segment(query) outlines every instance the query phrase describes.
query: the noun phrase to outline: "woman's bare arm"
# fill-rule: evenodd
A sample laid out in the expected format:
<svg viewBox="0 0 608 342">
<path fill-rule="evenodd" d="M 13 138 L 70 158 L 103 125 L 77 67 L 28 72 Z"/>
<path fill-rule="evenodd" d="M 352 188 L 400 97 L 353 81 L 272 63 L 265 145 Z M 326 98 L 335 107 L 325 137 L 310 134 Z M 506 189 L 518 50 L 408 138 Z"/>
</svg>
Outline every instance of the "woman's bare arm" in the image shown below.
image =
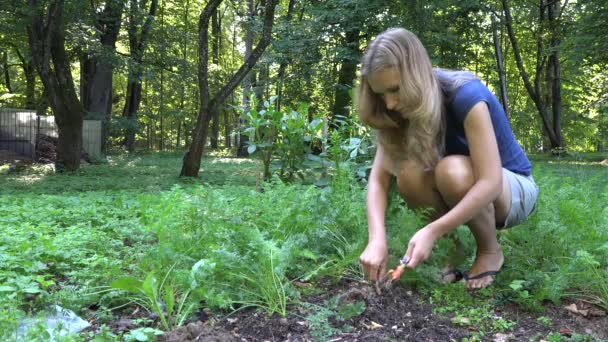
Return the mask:
<svg viewBox="0 0 608 342">
<path fill-rule="evenodd" d="M 464 122 L 465 133 L 467 138 L 475 179 L 475 183 L 461 201 L 443 216 L 432 223 L 430 227 L 437 238 L 473 218 L 480 210 L 494 201 L 500 194 L 502 190 L 502 167 L 494 130 L 486 102 L 480 102 L 470 110 Z"/>
</svg>

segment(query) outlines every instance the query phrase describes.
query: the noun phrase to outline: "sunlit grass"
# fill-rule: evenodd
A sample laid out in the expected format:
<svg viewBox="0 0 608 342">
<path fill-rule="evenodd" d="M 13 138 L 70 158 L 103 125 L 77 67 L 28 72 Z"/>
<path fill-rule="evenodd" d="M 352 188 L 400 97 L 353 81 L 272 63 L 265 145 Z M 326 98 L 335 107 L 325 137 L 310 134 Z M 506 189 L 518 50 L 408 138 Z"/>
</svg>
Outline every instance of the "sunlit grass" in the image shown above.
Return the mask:
<svg viewBox="0 0 608 342">
<path fill-rule="evenodd" d="M 167 190 L 177 184 L 246 185 L 255 185 L 256 166 L 255 162 L 248 159 L 243 159 L 220 157 L 205 157 L 202 161 L 198 178 L 179 177 L 183 155 L 179 153 L 166 153 L 159 154 L 109 155 L 101 164 L 83 164 L 78 171 L 71 173 L 55 173 L 52 165 L 35 164 L 22 171 L 11 173 L 0 173 L 1 193 L 19 192 L 48 193 L 46 194 L 88 191 L 158 191 Z"/>
</svg>

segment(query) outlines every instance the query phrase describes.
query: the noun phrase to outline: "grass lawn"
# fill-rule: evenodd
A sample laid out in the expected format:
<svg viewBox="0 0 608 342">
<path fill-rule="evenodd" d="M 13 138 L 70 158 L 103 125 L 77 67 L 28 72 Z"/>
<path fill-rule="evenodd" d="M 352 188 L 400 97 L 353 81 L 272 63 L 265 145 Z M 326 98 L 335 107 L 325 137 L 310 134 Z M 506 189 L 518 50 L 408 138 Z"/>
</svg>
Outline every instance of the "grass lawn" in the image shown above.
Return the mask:
<svg viewBox="0 0 608 342">
<path fill-rule="evenodd" d="M 345 171 L 338 173 L 329 186 L 324 188 L 276 182 L 264 185 L 264 192 L 256 191 L 256 164 L 250 160 L 215 157 L 204 157 L 199 179 L 180 179 L 181 155 L 169 153 L 108 157 L 108 163 L 85 166 L 75 174 L 53 174 L 49 166 L 36 166 L 20 173 L 0 174 L 0 337 L 4 340 L 14 338 L 17 324 L 23 317 L 43 312 L 51 304 L 57 304 L 102 327 L 137 306 L 156 315 L 154 322 L 144 316 L 139 322 L 140 330 L 117 333 L 104 329 L 69 338 L 76 340 L 102 336 L 128 340 L 143 331 L 171 330 L 203 308 L 229 311 L 245 307 L 255 307 L 269 314 L 289 315 L 290 305 L 320 289 L 293 285 L 299 283 L 312 283 L 326 275 L 362 280 L 357 261 L 367 239 L 363 184 L 358 183 Z M 475 300 L 459 286 L 438 284 L 435 280 L 440 259 L 449 246 L 447 241 L 439 241 L 429 262 L 403 278 L 402 285 L 425 294 L 438 312 L 458 312 L 473 317 L 477 311 L 489 312 L 489 303 L 513 303 L 527 310 L 542 310 L 546 301 L 558 302 L 565 298 L 582 298 L 608 310 L 608 167 L 584 162 L 545 160 L 534 161 L 534 176 L 541 189 L 536 212 L 527 223 L 499 234 L 505 252 L 506 266 L 490 289 L 479 291 Z M 395 259 L 404 252 L 409 237 L 422 223 L 418 216 L 404 208 L 402 200 L 392 195 L 387 222 L 391 254 Z M 456 231 L 470 248 L 474 247 L 473 239 L 463 226 Z M 487 327 L 493 332 L 511 329 L 506 323 L 503 327 Z M 31 337 L 42 331 L 40 327 L 30 330 Z M 492 319 L 491 315 L 482 314 L 480 320 Z"/>
</svg>

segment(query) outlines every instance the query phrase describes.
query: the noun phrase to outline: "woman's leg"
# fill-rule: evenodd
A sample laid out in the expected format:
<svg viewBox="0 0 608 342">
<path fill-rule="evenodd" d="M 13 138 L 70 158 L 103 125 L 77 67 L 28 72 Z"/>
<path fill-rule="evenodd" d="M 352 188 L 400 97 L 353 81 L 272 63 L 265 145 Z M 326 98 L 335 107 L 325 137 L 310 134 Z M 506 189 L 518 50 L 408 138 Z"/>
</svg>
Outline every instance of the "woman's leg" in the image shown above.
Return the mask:
<svg viewBox="0 0 608 342">
<path fill-rule="evenodd" d="M 433 210 L 430 219 L 433 220 L 441 216 L 447 212 L 448 208 L 436 186 L 434 170 L 425 171 L 421 166 L 414 162 L 410 161 L 403 161 L 400 167 L 400 171 L 397 178 L 397 184 L 400 193 L 406 200 L 409 209 L 428 208 Z M 455 233 L 449 233 L 447 237 L 453 240 L 454 246 L 449 251 L 446 259 L 441 270 L 442 276 L 442 280 L 446 282 L 452 282 L 461 278 L 453 271 L 465 260 L 466 256 L 462 243 Z"/>
<path fill-rule="evenodd" d="M 487 271 L 498 271 L 502 266 L 504 259 L 503 254 L 497 240 L 496 231 L 497 222 L 504 222 L 510 207 L 510 199 L 511 195 L 508 180 L 503 179 L 503 191 L 495 201 L 484 208 L 472 219 L 467 224 L 475 238 L 477 246 L 476 259 L 469 272 L 470 277 L 474 278 L 475 276 Z M 475 182 L 474 174 L 470 158 L 465 156 L 448 156 L 440 161 L 435 170 L 435 184 L 442 198 L 450 208 L 456 205 L 467 193 Z M 470 288 L 480 288 L 488 286 L 494 279 L 491 275 L 477 279 L 469 279 L 466 285 Z"/>
<path fill-rule="evenodd" d="M 473 169 L 469 157 L 465 156 L 454 155 L 443 158 L 434 170 L 426 171 L 417 163 L 410 161 L 405 161 L 401 165 L 397 180 L 398 189 L 402 196 L 406 198 L 408 206 L 413 209 L 418 208 L 433 208 L 435 217 L 441 216 L 460 201 L 472 187 L 475 181 Z M 511 190 L 507 179 L 503 179 L 503 191 L 497 200 L 480 211 L 467 225 L 471 230 L 476 240 L 477 248 L 476 259 L 469 273 L 471 278 L 486 271 L 495 271 L 500 269 L 503 263 L 503 255 L 496 237 L 496 225 L 504 222 L 510 208 L 511 198 Z M 456 249 L 448 262 L 447 269 L 457 266 L 458 260 L 463 252 L 459 249 L 460 243 L 454 234 L 449 236 L 455 240 Z M 492 276 L 467 281 L 467 286 L 471 288 L 487 287 L 493 280 Z"/>
</svg>

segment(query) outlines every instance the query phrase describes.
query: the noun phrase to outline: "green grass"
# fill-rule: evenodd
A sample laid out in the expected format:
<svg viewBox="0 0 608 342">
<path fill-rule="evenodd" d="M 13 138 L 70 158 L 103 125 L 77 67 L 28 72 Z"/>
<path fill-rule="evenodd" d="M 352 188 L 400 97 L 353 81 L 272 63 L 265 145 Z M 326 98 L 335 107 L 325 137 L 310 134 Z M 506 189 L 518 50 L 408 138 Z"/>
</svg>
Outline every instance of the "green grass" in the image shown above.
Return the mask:
<svg viewBox="0 0 608 342">
<path fill-rule="evenodd" d="M 608 152 L 588 152 L 584 153 L 576 152 L 568 152 L 568 153 L 557 156 L 546 153 L 539 153 L 529 154 L 530 160 L 533 162 L 567 163 L 592 164 L 598 163 L 608 158 Z"/>
<path fill-rule="evenodd" d="M 73 192 L 105 192 L 119 191 L 156 192 L 170 189 L 175 184 L 189 185 L 200 184 L 207 184 L 216 186 L 229 185 L 255 185 L 256 177 L 256 164 L 253 160 L 224 157 L 207 157 L 203 159 L 198 179 L 184 178 L 179 177 L 181 166 L 181 154 L 167 153 L 144 153 L 132 155 L 115 155 L 109 156 L 100 165 L 85 165 L 79 170 L 73 173 L 54 173 L 51 165 L 38 165 L 25 173 L 0 174 L 1 187 L 0 194 L 6 194 L 16 192 L 34 194 L 61 194 Z"/>
<path fill-rule="evenodd" d="M 122 307 L 140 305 L 146 310 L 163 312 L 162 308 L 154 306 L 160 301 L 173 308 L 162 323 L 166 327 L 178 325 L 189 306 L 204 301 L 205 305 L 230 310 L 251 306 L 285 315 L 289 304 L 297 302 L 301 295 L 290 282 L 295 279 L 312 279 L 321 274 L 361 276 L 356 263 L 367 237 L 364 204 L 365 191 L 346 171 L 338 174 L 328 188 L 274 182 L 264 185 L 264 192 L 255 191 L 256 164 L 251 160 L 215 157 L 204 157 L 199 179 L 178 178 L 182 155 L 164 153 L 109 157 L 102 165 L 87 165 L 74 174 L 55 174 L 47 167 L 38 167 L 21 173 L 0 175 L 0 336 L 10 336 L 19 318 L 37 312 L 54 303 L 102 323 L 115 319 Z M 541 189 L 537 210 L 527 223 L 499 234 L 505 252 L 506 266 L 491 291 L 485 291 L 473 302 L 468 292 L 457 289 L 460 284 L 440 285 L 434 279 L 441 259 L 450 244 L 446 241 L 439 242 L 430 261 L 405 277 L 404 282 L 430 294 L 440 311 L 447 313 L 473 303 L 476 308 L 466 314 L 488 332 L 505 331 L 511 327 L 510 320 L 499 326 L 491 325 L 491 304 L 511 301 L 530 309 L 540 310 L 545 300 L 558 301 L 569 296 L 582 297 L 608 308 L 608 172 L 608 167 L 586 163 L 536 161 L 534 175 Z M 387 220 L 393 262 L 404 253 L 408 239 L 423 223 L 420 217 L 403 208 L 403 201 L 393 194 Z M 461 226 L 457 232 L 471 249 L 475 245 L 467 229 Z"/>
</svg>

